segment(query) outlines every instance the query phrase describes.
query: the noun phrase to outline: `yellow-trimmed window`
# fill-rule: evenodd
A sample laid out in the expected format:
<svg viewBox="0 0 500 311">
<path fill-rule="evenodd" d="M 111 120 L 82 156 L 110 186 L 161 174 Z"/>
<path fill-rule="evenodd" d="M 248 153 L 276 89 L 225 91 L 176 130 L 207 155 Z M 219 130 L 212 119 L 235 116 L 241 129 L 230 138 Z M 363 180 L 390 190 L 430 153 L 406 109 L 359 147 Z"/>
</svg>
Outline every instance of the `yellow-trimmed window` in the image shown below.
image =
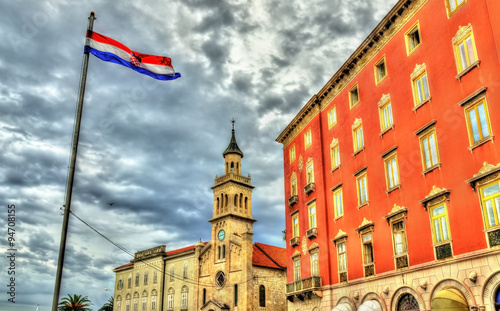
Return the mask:
<svg viewBox="0 0 500 311">
<path fill-rule="evenodd" d="M 312 145 L 312 136 L 311 129 L 310 129 L 304 134 L 305 148 L 306 149 Z"/>
<path fill-rule="evenodd" d="M 475 63 L 478 59 L 472 31 L 471 31 L 464 37 L 459 39 L 454 45 L 458 73 L 462 72 Z"/>
<path fill-rule="evenodd" d="M 472 145 L 482 140 L 491 136 L 492 134 L 488 111 L 484 97 L 483 99 L 465 109 L 468 130 L 470 143 Z"/>
<path fill-rule="evenodd" d="M 296 213 L 296 214 L 292 216 L 292 233 L 293 237 L 298 237 L 299 235 L 299 222 L 298 213 Z"/>
<path fill-rule="evenodd" d="M 369 232 L 362 235 L 363 255 L 363 264 L 366 265 L 372 264 L 374 261 L 373 247 L 372 232 Z"/>
<path fill-rule="evenodd" d="M 296 159 L 296 155 L 295 144 L 291 146 L 289 150 L 290 163 L 291 163 Z"/>
<path fill-rule="evenodd" d="M 356 177 L 357 189 L 358 200 L 358 204 L 359 206 L 367 203 L 368 201 L 367 177 L 367 176 L 366 172 L 364 172 Z"/>
<path fill-rule="evenodd" d="M 376 84 L 379 84 L 387 75 L 387 70 L 386 66 L 385 55 L 382 59 L 377 62 L 374 66 L 374 70 L 375 80 Z"/>
<path fill-rule="evenodd" d="M 451 239 L 450 234 L 448 217 L 446 205 L 444 202 L 443 204 L 437 205 L 430 208 L 431 226 L 432 227 L 433 241 L 435 244 L 450 240 Z"/>
<path fill-rule="evenodd" d="M 337 246 L 338 266 L 339 272 L 343 272 L 347 271 L 347 264 L 346 247 L 346 243 L 344 240 L 343 242 L 339 242 L 338 241 Z"/>
<path fill-rule="evenodd" d="M 350 106 L 351 108 L 358 104 L 360 99 L 359 98 L 359 91 L 357 83 L 353 88 L 350 89 L 349 94 L 349 98 Z"/>
<path fill-rule="evenodd" d="M 484 217 L 485 223 L 487 229 L 498 226 L 500 225 L 500 181 L 498 180 L 483 186 L 480 189 L 480 194 Z"/>
<path fill-rule="evenodd" d="M 359 125 L 359 126 L 353 129 L 353 138 L 354 152 L 361 150 L 364 146 L 363 128 L 362 125 Z"/>
<path fill-rule="evenodd" d="M 340 166 L 340 154 L 338 142 L 336 145 L 332 146 L 331 147 L 331 163 L 332 169 L 336 168 L 336 167 Z"/>
<path fill-rule="evenodd" d="M 387 189 L 391 189 L 399 185 L 400 185 L 399 172 L 398 167 L 397 154 L 394 152 L 384 158 L 385 169 L 386 177 L 386 181 Z"/>
<path fill-rule="evenodd" d="M 292 196 L 297 195 L 297 178 L 295 173 L 293 173 L 291 177 L 291 194 Z"/>
<path fill-rule="evenodd" d="M 410 55 L 421 43 L 421 37 L 419 23 L 417 22 L 405 35 L 406 46 L 407 50 L 407 54 Z"/>
<path fill-rule="evenodd" d="M 316 204 L 311 204 L 308 209 L 309 215 L 309 228 L 315 228 L 317 227 L 316 216 Z"/>
<path fill-rule="evenodd" d="M 439 155 L 438 151 L 436 133 L 434 128 L 425 132 L 419 137 L 420 141 L 421 152 L 424 170 L 431 168 L 439 164 Z"/>
<path fill-rule="evenodd" d="M 429 99 L 430 95 L 427 76 L 427 72 L 424 72 L 421 74 L 413 80 L 412 85 L 413 83 L 414 98 L 415 106 L 422 104 Z"/>
<path fill-rule="evenodd" d="M 329 128 L 333 127 L 337 122 L 336 107 L 334 106 L 329 110 L 327 114 L 328 118 L 328 124 Z"/>
<path fill-rule="evenodd" d="M 335 218 L 339 218 L 343 216 L 343 199 L 342 188 L 336 189 L 333 193 L 334 210 Z"/>
<path fill-rule="evenodd" d="M 311 162 L 307 164 L 306 169 L 306 180 L 307 184 L 313 183 L 314 181 L 314 168 L 312 160 Z"/>
<path fill-rule="evenodd" d="M 311 265 L 311 276 L 318 276 L 319 274 L 319 255 L 317 251 L 313 252 L 315 253 L 311 253 L 310 257 Z"/>
<path fill-rule="evenodd" d="M 445 0 L 447 11 L 449 16 L 455 13 L 460 7 L 466 3 L 466 0 Z"/>
<path fill-rule="evenodd" d="M 392 111 L 392 106 L 390 101 L 386 102 L 386 103 L 379 107 L 379 113 L 381 128 L 382 132 L 390 128 L 394 124 L 393 120 Z"/>
<path fill-rule="evenodd" d="M 293 259 L 294 271 L 294 281 L 300 281 L 301 279 L 301 268 L 300 257 L 298 257 Z"/>
<path fill-rule="evenodd" d="M 403 220 L 398 220 L 400 221 L 393 222 L 392 225 L 393 240 L 394 254 L 396 256 L 401 255 L 407 253 L 406 234 L 405 228 L 405 224 Z"/>
</svg>

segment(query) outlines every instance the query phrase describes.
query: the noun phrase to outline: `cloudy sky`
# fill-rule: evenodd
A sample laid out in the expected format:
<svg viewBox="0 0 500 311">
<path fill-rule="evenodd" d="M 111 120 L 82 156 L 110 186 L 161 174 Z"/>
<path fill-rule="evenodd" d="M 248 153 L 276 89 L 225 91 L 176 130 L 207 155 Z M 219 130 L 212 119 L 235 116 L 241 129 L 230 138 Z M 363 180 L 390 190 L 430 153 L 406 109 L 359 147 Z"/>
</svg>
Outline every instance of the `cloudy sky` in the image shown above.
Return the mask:
<svg viewBox="0 0 500 311">
<path fill-rule="evenodd" d="M 60 209 L 63 205 L 86 29 L 90 11 L 96 11 L 95 31 L 113 38 L 142 53 L 169 56 L 182 78 L 172 81 L 157 81 L 115 64 L 104 62 L 92 56 L 90 60 L 72 207 L 73 212 L 108 238 L 132 252 L 164 244 L 169 250 L 209 240 L 214 176 L 223 174 L 223 152 L 229 143 L 232 118 L 236 120 L 236 135 L 239 146 L 244 153 L 243 174 L 251 174 L 254 189 L 253 201 L 255 241 L 283 246 L 284 212 L 282 147 L 275 139 L 300 109 L 329 79 L 397 1 L 393 0 L 285 0 L 182 0 L 160 1 L 103 1 L 32 0 L 3 2 L 0 23 L 0 203 L 3 207 L 0 219 L 2 229 L 0 310 L 35 310 L 38 303 L 41 311 L 51 310 L 62 218 Z M 88 296 L 96 311 L 111 296 L 114 283 L 113 268 L 129 262 L 132 257 L 98 235 L 75 217 L 71 217 L 61 296 L 77 293 Z M 8 279 L 7 205 L 16 205 L 15 236 L 16 304 L 9 303 L 4 282 Z"/>
</svg>

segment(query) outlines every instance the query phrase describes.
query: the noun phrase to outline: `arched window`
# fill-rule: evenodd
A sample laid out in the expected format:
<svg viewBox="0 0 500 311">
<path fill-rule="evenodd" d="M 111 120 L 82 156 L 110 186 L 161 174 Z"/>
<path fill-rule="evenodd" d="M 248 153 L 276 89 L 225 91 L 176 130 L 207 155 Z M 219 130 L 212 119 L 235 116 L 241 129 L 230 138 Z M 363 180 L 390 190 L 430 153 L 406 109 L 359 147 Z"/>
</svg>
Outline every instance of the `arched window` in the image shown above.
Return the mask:
<svg viewBox="0 0 500 311">
<path fill-rule="evenodd" d="M 226 248 L 224 244 L 222 247 L 222 258 L 224 259 L 225 258 Z"/>
<path fill-rule="evenodd" d="M 235 209 L 237 207 L 238 203 L 238 194 L 235 194 L 234 199 L 234 203 Z"/>
<path fill-rule="evenodd" d="M 170 281 L 174 281 L 174 277 L 175 267 L 173 264 L 170 268 Z"/>
<path fill-rule="evenodd" d="M 141 311 L 146 311 L 147 309 L 147 297 L 148 295 L 146 290 L 144 290 L 142 294 L 142 306 Z"/>
<path fill-rule="evenodd" d="M 238 284 L 235 284 L 234 287 L 234 306 L 237 306 L 238 304 Z"/>
<path fill-rule="evenodd" d="M 152 298 L 151 296 L 151 309 L 152 311 L 156 311 L 157 301 L 157 291 L 154 289 L 151 294 Z"/>
<path fill-rule="evenodd" d="M 127 288 L 131 288 L 132 280 L 132 276 L 133 275 L 129 274 L 128 279 Z"/>
<path fill-rule="evenodd" d="M 122 299 L 120 295 L 118 295 L 116 299 L 115 307 L 116 305 L 116 311 L 121 311 L 121 303 Z"/>
<path fill-rule="evenodd" d="M 202 303 L 203 306 L 206 302 L 206 296 L 207 292 L 205 287 L 203 290 Z"/>
<path fill-rule="evenodd" d="M 117 284 L 117 289 L 119 290 L 123 288 L 123 281 L 124 280 L 120 279 Z"/>
<path fill-rule="evenodd" d="M 154 270 L 153 279 L 153 283 L 156 284 L 158 279 L 158 271 L 156 270 Z"/>
<path fill-rule="evenodd" d="M 148 270 L 146 270 L 144 276 L 144 285 L 147 285 L 148 283 L 148 273 L 149 275 Z"/>
<path fill-rule="evenodd" d="M 187 286 L 183 286 L 181 290 L 181 310 L 187 310 L 188 308 L 188 291 L 189 291 Z"/>
<path fill-rule="evenodd" d="M 248 208 L 248 197 L 245 197 L 244 203 L 245 207 L 245 214 L 247 212 Z"/>
<path fill-rule="evenodd" d="M 234 163 L 235 162 L 231 162 L 231 173 L 234 173 L 235 168 Z"/>
<path fill-rule="evenodd" d="M 496 292 L 495 299 L 495 310 L 500 310 L 500 287 L 499 287 Z"/>
<path fill-rule="evenodd" d="M 135 282 L 135 286 L 139 286 L 140 274 L 139 272 L 136 273 Z"/>
<path fill-rule="evenodd" d="M 138 311 L 139 294 L 138 292 L 137 292 L 134 293 L 133 306 L 133 311 Z"/>
<path fill-rule="evenodd" d="M 184 262 L 183 267 L 183 278 L 188 278 L 188 262 Z"/>
<path fill-rule="evenodd" d="M 128 294 L 126 296 L 126 307 L 125 311 L 130 311 L 130 308 L 131 296 L 132 295 Z"/>
<path fill-rule="evenodd" d="M 265 287 L 264 285 L 260 285 L 259 288 L 259 305 L 260 307 L 264 307 L 266 306 Z"/>
<path fill-rule="evenodd" d="M 169 288 L 167 296 L 167 309 L 169 310 L 173 310 L 174 304 L 174 294 L 175 292 L 173 288 Z"/>
<path fill-rule="evenodd" d="M 398 311 L 415 311 L 419 310 L 419 306 L 417 301 L 414 297 L 413 295 L 407 293 L 403 295 L 402 295 L 398 302 Z"/>
<path fill-rule="evenodd" d="M 223 206 L 227 207 L 228 203 L 228 196 L 226 193 L 225 198 L 225 205 Z"/>
</svg>

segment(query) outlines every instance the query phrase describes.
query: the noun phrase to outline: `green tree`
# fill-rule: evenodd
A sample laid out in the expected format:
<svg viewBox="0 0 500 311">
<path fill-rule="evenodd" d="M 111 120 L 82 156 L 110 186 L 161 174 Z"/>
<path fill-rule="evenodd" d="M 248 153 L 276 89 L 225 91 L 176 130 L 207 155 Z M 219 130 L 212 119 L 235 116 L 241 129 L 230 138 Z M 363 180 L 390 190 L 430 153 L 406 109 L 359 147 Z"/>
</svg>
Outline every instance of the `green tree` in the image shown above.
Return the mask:
<svg viewBox="0 0 500 311">
<path fill-rule="evenodd" d="M 91 302 L 87 296 L 77 295 L 78 294 L 70 295 L 68 293 L 68 296 L 61 299 L 61 300 L 58 306 L 58 311 L 91 311 L 93 310 L 88 307 L 93 304 Z"/>
<path fill-rule="evenodd" d="M 109 301 L 103 305 L 98 311 L 113 311 L 114 299 L 115 298 L 111 297 L 107 300 Z"/>
</svg>

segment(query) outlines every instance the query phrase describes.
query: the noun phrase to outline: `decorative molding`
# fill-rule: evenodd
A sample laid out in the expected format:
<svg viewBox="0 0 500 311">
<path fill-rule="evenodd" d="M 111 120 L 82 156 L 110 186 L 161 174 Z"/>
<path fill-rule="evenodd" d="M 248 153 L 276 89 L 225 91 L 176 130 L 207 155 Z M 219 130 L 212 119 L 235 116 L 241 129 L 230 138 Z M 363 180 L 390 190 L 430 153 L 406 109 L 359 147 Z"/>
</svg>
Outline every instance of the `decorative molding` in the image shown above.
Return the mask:
<svg viewBox="0 0 500 311">
<path fill-rule="evenodd" d="M 396 204 L 394 204 L 394 206 L 389 213 L 385 217 L 384 215 L 384 219 L 386 219 L 389 224 L 390 220 L 390 219 L 394 218 L 399 215 L 401 215 L 401 217 L 404 217 L 408 211 L 408 208 L 407 208 L 403 206 L 399 206 Z"/>
<path fill-rule="evenodd" d="M 314 250 L 319 249 L 319 245 L 315 242 L 314 241 L 308 249 L 309 253 L 310 252 Z"/>
<path fill-rule="evenodd" d="M 424 199 L 419 201 L 424 207 L 427 211 L 428 206 L 432 206 L 450 199 L 449 198 L 451 191 L 452 190 L 444 188 L 439 188 L 434 185 L 433 186 L 431 190 L 428 195 L 426 195 Z"/>
<path fill-rule="evenodd" d="M 378 107 L 382 107 L 383 106 L 388 102 L 391 100 L 390 94 L 383 94 L 378 104 Z"/>
<path fill-rule="evenodd" d="M 490 182 L 491 181 L 498 178 L 499 176 L 498 172 L 500 172 L 500 163 L 496 165 L 493 165 L 486 162 L 483 162 L 483 166 L 479 169 L 478 173 L 474 174 L 472 178 L 465 181 L 467 183 L 472 187 L 473 191 L 476 191 L 476 187 L 479 185 L 483 185 Z"/>
<path fill-rule="evenodd" d="M 416 64 L 416 65 L 413 71 L 410 76 L 412 81 L 413 80 L 414 80 L 424 72 L 426 71 L 426 64 L 424 63 L 420 64 Z"/>
<path fill-rule="evenodd" d="M 455 35 L 452 39 L 452 44 L 454 45 L 458 44 L 461 41 L 472 32 L 472 26 L 470 23 L 466 26 L 459 26 L 459 29 Z"/>
<path fill-rule="evenodd" d="M 338 140 L 337 138 L 333 138 L 331 144 L 330 143 L 330 148 L 333 148 L 339 144 Z"/>
<path fill-rule="evenodd" d="M 303 158 L 301 154 L 299 157 L 298 167 L 300 172 L 302 172 L 303 168 Z"/>
<path fill-rule="evenodd" d="M 347 233 L 343 231 L 340 228 L 339 231 L 332 241 L 335 243 L 336 243 L 340 240 L 345 238 L 346 239 L 348 235 L 347 234 Z"/>
<path fill-rule="evenodd" d="M 418 136 L 422 134 L 427 130 L 432 127 L 437 123 L 437 120 L 432 120 L 420 128 L 416 131 L 413 133 Z"/>
<path fill-rule="evenodd" d="M 361 125 L 362 125 L 362 119 L 360 118 L 356 118 L 352 126 L 352 130 L 355 130 L 357 128 Z"/>
<path fill-rule="evenodd" d="M 458 106 L 463 106 L 471 102 L 472 101 L 476 101 L 475 99 L 480 96 L 487 91 L 487 87 L 485 86 L 483 86 L 467 97 L 458 103 Z M 467 106 L 463 107 L 466 108 Z"/>
<path fill-rule="evenodd" d="M 382 158 L 383 158 L 390 154 L 396 150 L 397 150 L 398 146 L 396 146 L 398 145 L 394 146 L 389 149 L 379 156 Z"/>
<path fill-rule="evenodd" d="M 365 218 L 364 218 L 360 226 L 354 230 L 359 233 L 358 234 L 363 230 L 370 227 L 374 227 L 374 223 L 371 221 L 370 221 Z"/>
<path fill-rule="evenodd" d="M 294 250 L 296 251 L 292 254 L 291 258 L 292 256 L 292 259 L 298 257 L 302 256 L 301 255 L 301 254 L 298 250 Z"/>
<path fill-rule="evenodd" d="M 307 242 L 307 237 L 305 236 L 303 236 L 302 243 L 302 253 L 305 255 L 306 254 L 308 249 Z"/>
</svg>

